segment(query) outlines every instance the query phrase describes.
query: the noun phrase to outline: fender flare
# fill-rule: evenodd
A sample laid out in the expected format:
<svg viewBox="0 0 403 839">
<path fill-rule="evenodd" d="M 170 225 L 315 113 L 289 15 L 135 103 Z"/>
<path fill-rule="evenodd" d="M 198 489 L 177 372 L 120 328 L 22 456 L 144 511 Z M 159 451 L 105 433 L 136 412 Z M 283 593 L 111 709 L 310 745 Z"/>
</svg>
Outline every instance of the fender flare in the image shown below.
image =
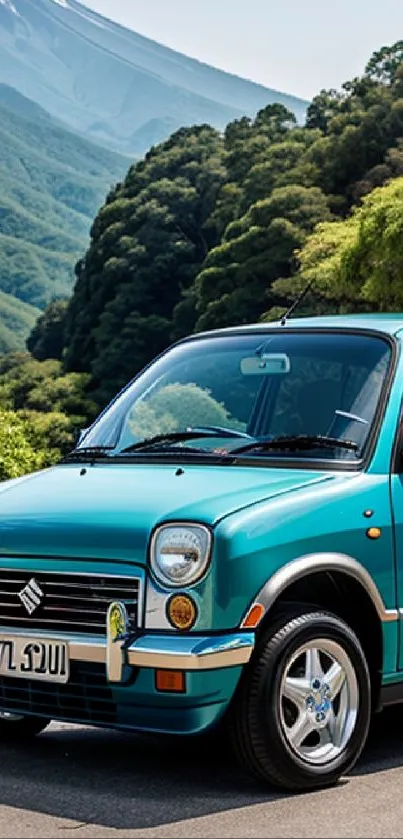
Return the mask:
<svg viewBox="0 0 403 839">
<path fill-rule="evenodd" d="M 288 563 L 275 572 L 267 581 L 261 589 L 244 615 L 240 627 L 248 628 L 253 626 L 252 619 L 252 611 L 259 616 L 254 625 L 257 626 L 261 619 L 268 613 L 282 593 L 293 583 L 314 573 L 322 571 L 337 571 L 353 578 L 360 584 L 370 598 L 381 622 L 390 622 L 397 621 L 399 617 L 399 610 L 386 608 L 381 595 L 373 579 L 364 566 L 351 556 L 337 553 L 319 553 L 305 555 Z"/>
</svg>

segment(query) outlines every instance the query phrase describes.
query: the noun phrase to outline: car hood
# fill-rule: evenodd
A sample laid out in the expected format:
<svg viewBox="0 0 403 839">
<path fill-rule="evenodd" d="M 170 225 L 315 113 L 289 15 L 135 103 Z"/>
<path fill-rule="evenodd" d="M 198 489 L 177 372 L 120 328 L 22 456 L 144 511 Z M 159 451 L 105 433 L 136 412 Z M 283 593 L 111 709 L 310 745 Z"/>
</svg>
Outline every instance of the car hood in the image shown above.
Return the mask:
<svg viewBox="0 0 403 839">
<path fill-rule="evenodd" d="M 74 464 L 62 465 L 0 484 L 0 555 L 14 555 L 89 558 L 104 558 L 145 563 L 150 534 L 156 525 L 164 521 L 198 521 L 214 526 L 221 520 L 246 507 L 271 498 L 302 491 L 308 485 L 345 480 L 345 476 L 333 473 L 287 469 L 249 467 L 184 465 L 180 468 L 165 464 L 118 464 L 109 463 L 90 466 L 85 469 Z"/>
</svg>

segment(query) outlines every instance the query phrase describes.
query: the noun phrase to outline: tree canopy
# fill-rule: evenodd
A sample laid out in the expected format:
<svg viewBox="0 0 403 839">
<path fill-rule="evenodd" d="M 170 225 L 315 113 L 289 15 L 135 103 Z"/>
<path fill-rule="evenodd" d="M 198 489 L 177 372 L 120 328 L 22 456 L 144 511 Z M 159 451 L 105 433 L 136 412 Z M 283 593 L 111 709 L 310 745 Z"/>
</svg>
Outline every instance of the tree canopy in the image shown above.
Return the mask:
<svg viewBox="0 0 403 839">
<path fill-rule="evenodd" d="M 220 187 L 224 180 L 223 143 L 218 133 L 208 125 L 177 131 L 167 142 L 149 152 L 145 159 L 130 169 L 122 185 L 112 192 L 94 222 L 89 250 L 77 267 L 77 284 L 67 315 L 66 332 L 67 347 L 65 359 L 66 370 L 91 371 L 99 399 L 109 398 L 112 388 L 123 384 L 156 353 L 169 344 L 173 312 L 182 292 L 189 288 L 209 251 L 217 242 L 218 236 L 214 224 L 209 223 Z"/>
<path fill-rule="evenodd" d="M 403 309 L 403 178 L 399 177 L 384 186 L 373 190 L 345 221 L 319 224 L 298 254 L 299 264 L 298 282 L 302 288 L 308 281 L 313 283 L 313 298 L 317 295 L 328 303 L 329 308 L 338 311 L 398 311 Z M 285 291 L 285 283 L 278 283 L 278 290 Z"/>
<path fill-rule="evenodd" d="M 19 477 L 26 473 L 34 471 L 44 466 L 44 459 L 42 455 L 34 446 L 29 439 L 29 430 L 26 423 L 15 412 L 0 410 L 0 481 Z"/>
<path fill-rule="evenodd" d="M 7 414 L 9 419 L 15 417 L 16 427 L 24 430 L 25 438 L 38 454 L 41 465 L 50 465 L 56 461 L 73 446 L 79 430 L 95 418 L 97 407 L 86 395 L 86 389 L 89 379 L 88 374 L 64 373 L 60 362 L 50 359 L 41 362 L 35 359 L 28 353 L 15 353 L 0 356 L 0 410 Z"/>
<path fill-rule="evenodd" d="M 51 358 L 61 360 L 64 347 L 64 328 L 66 315 L 68 304 L 68 298 L 53 300 L 39 317 L 26 342 L 27 348 L 36 359 L 43 360 Z"/>
</svg>

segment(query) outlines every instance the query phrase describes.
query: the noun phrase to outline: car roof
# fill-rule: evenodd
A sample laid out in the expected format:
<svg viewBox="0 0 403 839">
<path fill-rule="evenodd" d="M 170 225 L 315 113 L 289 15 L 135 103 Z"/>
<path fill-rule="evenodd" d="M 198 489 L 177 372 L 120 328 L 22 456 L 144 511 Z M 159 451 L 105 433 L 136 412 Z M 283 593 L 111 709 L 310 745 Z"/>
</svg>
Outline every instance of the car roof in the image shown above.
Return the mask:
<svg viewBox="0 0 403 839">
<path fill-rule="evenodd" d="M 197 333 L 194 337 L 202 337 L 248 333 L 263 333 L 269 330 L 301 329 L 352 330 L 375 331 L 389 335 L 397 335 L 403 328 L 403 313 L 334 315 L 309 317 L 291 317 L 287 320 L 285 325 L 278 321 L 239 325 Z"/>
</svg>

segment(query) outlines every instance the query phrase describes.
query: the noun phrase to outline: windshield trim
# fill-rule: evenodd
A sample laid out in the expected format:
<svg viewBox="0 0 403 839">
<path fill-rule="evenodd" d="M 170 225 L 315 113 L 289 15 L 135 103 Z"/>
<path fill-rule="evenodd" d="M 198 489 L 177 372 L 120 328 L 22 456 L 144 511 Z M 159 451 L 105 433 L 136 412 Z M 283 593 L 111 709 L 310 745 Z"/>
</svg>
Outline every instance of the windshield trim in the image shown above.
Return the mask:
<svg viewBox="0 0 403 839">
<path fill-rule="evenodd" d="M 269 454 L 264 457 L 237 456 L 237 465 L 262 466 L 268 468 L 284 468 L 345 471 L 365 471 L 369 466 L 374 454 L 397 366 L 398 354 L 398 341 L 395 335 L 376 329 L 365 327 L 312 327 L 295 327 L 289 320 L 284 327 L 274 327 L 268 324 L 267 328 L 252 327 L 246 331 L 245 326 L 234 327 L 191 335 L 176 341 L 156 356 L 123 387 L 97 417 L 80 441 L 80 445 L 73 451 L 79 455 L 81 448 L 85 449 L 85 439 L 121 396 L 125 394 L 144 373 L 173 349 L 180 346 L 200 341 L 249 335 L 275 335 L 284 332 L 290 334 L 323 334 L 356 335 L 376 338 L 388 344 L 391 350 L 391 357 L 388 370 L 382 388 L 362 457 L 355 460 L 344 459 L 273 457 Z M 144 461 L 149 456 L 153 462 L 157 458 L 161 463 L 166 456 L 168 464 L 172 462 L 171 454 L 160 452 L 151 453 L 136 452 L 127 456 L 121 454 L 119 459 L 112 454 L 102 458 L 102 464 L 109 461 L 116 463 L 133 462 L 137 457 Z M 214 455 L 215 462 L 229 466 L 234 459 L 229 451 L 227 455 Z M 196 455 L 201 463 L 205 463 L 209 458 L 199 452 Z M 187 453 L 183 461 L 189 463 L 191 455 Z M 179 447 L 176 458 L 182 462 Z"/>
</svg>

